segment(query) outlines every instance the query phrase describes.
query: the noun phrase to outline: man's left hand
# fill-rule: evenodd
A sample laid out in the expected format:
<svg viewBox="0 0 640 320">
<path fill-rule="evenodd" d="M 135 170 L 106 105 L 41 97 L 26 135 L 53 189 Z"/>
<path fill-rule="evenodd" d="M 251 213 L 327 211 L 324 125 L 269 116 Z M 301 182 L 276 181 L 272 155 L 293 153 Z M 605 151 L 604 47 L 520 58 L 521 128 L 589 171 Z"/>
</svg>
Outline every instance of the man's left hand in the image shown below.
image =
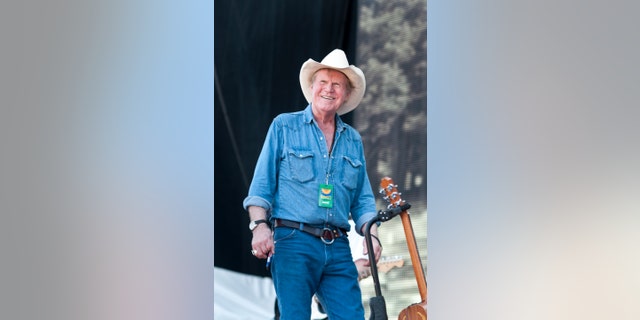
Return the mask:
<svg viewBox="0 0 640 320">
<path fill-rule="evenodd" d="M 382 247 L 378 239 L 377 240 L 377 235 L 372 234 L 372 243 L 374 252 L 375 260 L 376 264 L 378 262 L 381 256 L 382 251 Z M 364 251 L 363 249 L 363 254 L 368 255 L 368 248 L 366 243 L 366 239 L 367 238 L 363 239 L 363 245 Z M 370 262 L 368 259 L 363 266 L 370 266 Z"/>
</svg>

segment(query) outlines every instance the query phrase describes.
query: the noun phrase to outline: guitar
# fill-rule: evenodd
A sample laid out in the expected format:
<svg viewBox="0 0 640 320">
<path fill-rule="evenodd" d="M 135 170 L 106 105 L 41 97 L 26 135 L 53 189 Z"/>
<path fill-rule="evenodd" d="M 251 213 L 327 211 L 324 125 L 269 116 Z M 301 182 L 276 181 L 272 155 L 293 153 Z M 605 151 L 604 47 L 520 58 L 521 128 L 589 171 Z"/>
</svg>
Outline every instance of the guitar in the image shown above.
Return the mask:
<svg viewBox="0 0 640 320">
<path fill-rule="evenodd" d="M 401 267 L 404 265 L 404 259 L 400 256 L 393 256 L 391 257 L 382 257 L 376 265 L 378 271 L 385 273 L 389 272 L 392 268 Z M 361 280 L 370 276 L 371 274 L 371 268 L 369 267 L 363 270 L 359 270 L 359 275 L 358 280 Z"/>
<path fill-rule="evenodd" d="M 400 256 L 394 256 L 390 257 L 384 257 L 380 259 L 376 265 L 377 266 L 377 270 L 386 273 L 392 269 L 398 267 L 398 268 L 403 266 L 404 264 L 404 259 Z"/>
<path fill-rule="evenodd" d="M 419 291 L 422 301 L 411 305 L 401 311 L 398 318 L 400 320 L 411 320 L 416 319 L 427 320 L 427 315 L 426 309 L 427 307 L 427 284 L 426 279 L 419 254 L 413 230 L 409 213 L 407 210 L 403 210 L 400 214 L 406 238 L 411 260 Z M 400 207 L 406 203 L 401 197 L 401 193 L 397 192 L 397 186 L 390 177 L 386 177 L 381 180 L 380 188 L 381 187 L 380 193 L 385 194 L 384 199 L 389 202 L 388 208 Z"/>
</svg>

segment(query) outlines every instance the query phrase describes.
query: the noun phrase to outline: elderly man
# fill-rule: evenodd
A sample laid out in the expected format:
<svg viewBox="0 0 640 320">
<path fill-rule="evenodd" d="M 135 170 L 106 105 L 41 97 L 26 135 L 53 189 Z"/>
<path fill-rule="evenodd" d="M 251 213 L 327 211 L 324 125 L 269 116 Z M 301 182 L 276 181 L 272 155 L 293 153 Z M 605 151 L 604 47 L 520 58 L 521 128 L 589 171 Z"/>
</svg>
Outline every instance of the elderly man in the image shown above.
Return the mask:
<svg viewBox="0 0 640 320">
<path fill-rule="evenodd" d="M 351 255 L 347 233 L 350 228 L 349 217 L 355 222 L 356 231 L 362 235 L 364 225 L 376 215 L 375 201 L 367 173 L 361 136 L 356 130 L 342 121 L 339 116 L 356 108 L 362 99 L 366 85 L 364 74 L 359 68 L 349 64 L 344 51 L 337 49 L 330 53 L 319 63 L 310 59 L 303 64 L 300 73 L 300 82 L 303 93 L 309 104 L 304 110 L 280 115 L 274 119 L 269 129 L 257 163 L 251 185 L 243 206 L 249 212 L 250 228 L 253 232 L 252 253 L 258 258 L 268 260 L 278 300 L 282 320 L 310 319 L 311 298 L 316 294 L 330 319 L 364 319 L 364 313 L 356 268 Z M 377 262 L 381 254 L 381 245 L 375 240 L 373 248 Z M 370 233 L 377 235 L 377 229 L 375 225 Z"/>
</svg>

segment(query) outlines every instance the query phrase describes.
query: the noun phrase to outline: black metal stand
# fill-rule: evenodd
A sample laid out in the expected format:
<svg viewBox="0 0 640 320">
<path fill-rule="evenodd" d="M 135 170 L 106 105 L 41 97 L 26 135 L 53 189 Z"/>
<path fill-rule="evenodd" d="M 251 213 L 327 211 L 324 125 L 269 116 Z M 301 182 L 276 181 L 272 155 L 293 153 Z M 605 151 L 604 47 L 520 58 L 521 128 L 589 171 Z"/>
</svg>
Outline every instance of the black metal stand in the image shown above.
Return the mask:
<svg viewBox="0 0 640 320">
<path fill-rule="evenodd" d="M 370 232 L 373 224 L 379 222 L 386 222 L 404 211 L 409 209 L 412 205 L 406 203 L 401 206 L 379 211 L 376 217 L 372 219 L 365 224 L 364 232 L 370 264 L 372 277 L 374 282 L 376 296 L 371 298 L 370 299 L 370 307 L 371 313 L 370 320 L 387 320 L 386 304 L 383 296 L 382 296 L 376 263 L 375 256 L 373 249 L 372 237 Z"/>
</svg>

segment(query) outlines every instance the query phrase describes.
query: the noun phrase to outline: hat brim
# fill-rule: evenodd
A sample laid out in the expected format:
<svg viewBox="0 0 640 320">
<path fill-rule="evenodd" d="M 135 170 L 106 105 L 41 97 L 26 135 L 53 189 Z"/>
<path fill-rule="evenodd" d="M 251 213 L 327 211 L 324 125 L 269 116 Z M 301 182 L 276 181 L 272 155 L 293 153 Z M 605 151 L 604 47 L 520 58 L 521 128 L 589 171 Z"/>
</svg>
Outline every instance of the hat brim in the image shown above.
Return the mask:
<svg viewBox="0 0 640 320">
<path fill-rule="evenodd" d="M 331 69 L 339 71 L 346 75 L 350 82 L 352 90 L 348 99 L 336 112 L 340 115 L 345 114 L 355 109 L 359 104 L 363 98 L 366 87 L 366 82 L 363 72 L 358 68 L 352 65 L 345 68 L 338 68 L 320 63 L 310 59 L 302 65 L 300 73 L 300 83 L 303 94 L 308 103 L 312 101 L 312 92 L 311 87 L 312 83 L 311 79 L 314 73 L 321 69 Z"/>
</svg>

